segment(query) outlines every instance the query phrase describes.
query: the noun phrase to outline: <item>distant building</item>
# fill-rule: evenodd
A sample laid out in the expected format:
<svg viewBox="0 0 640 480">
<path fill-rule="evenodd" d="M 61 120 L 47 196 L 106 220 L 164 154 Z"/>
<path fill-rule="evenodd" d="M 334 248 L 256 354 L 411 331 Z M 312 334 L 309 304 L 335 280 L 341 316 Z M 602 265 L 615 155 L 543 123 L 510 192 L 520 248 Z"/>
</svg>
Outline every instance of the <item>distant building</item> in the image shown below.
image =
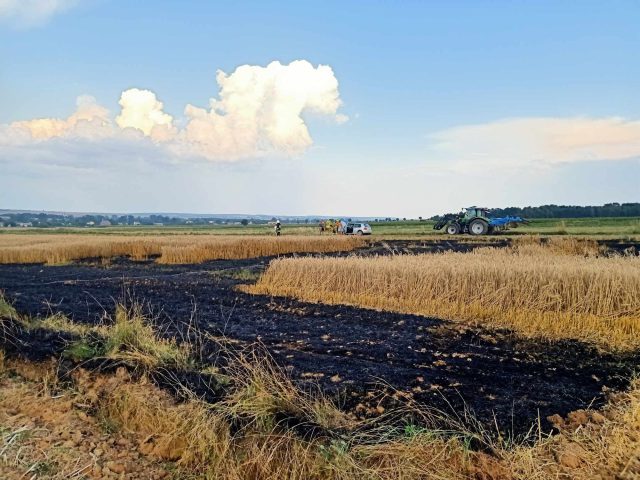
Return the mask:
<svg viewBox="0 0 640 480">
<path fill-rule="evenodd" d="M 32 227 L 32 223 L 30 222 L 18 222 L 17 225 L 18 227 L 22 227 L 24 228 L 28 227 Z"/>
<path fill-rule="evenodd" d="M 86 223 L 86 226 L 94 226 L 95 224 L 95 222 L 94 221 L 90 221 Z"/>
<path fill-rule="evenodd" d="M 103 219 L 99 224 L 99 226 L 111 226 L 112 224 L 109 220 L 105 219 Z"/>
</svg>

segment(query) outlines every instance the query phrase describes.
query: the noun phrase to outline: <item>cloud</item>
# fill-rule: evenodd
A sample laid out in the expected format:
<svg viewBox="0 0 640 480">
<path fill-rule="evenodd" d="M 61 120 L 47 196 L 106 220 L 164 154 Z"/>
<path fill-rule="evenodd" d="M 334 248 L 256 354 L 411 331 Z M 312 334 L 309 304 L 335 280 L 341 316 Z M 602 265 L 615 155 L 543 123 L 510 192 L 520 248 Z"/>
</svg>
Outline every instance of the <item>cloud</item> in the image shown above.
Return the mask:
<svg viewBox="0 0 640 480">
<path fill-rule="evenodd" d="M 346 115 L 337 112 L 341 104 L 337 80 L 330 66 L 320 65 L 316 67 L 301 59 L 286 65 L 274 61 L 265 67 L 259 66 L 243 65 L 230 74 L 218 71 L 219 96 L 210 100 L 208 109 L 188 104 L 184 109 L 185 122 L 175 122 L 173 117 L 164 111 L 164 106 L 153 91 L 134 88 L 122 92 L 119 102 L 121 111 L 113 120 L 107 109 L 97 103 L 93 97 L 83 96 L 78 98 L 76 111 L 67 118 L 43 118 L 14 122 L 0 127 L 0 148 L 18 144 L 27 149 L 33 147 L 40 151 L 57 142 L 68 143 L 82 139 L 84 149 L 91 140 L 102 143 L 95 148 L 104 148 L 104 142 L 136 139 L 145 147 L 157 150 L 161 155 L 175 159 L 201 158 L 212 161 L 234 161 L 265 156 L 288 157 L 301 154 L 312 145 L 313 141 L 303 116 L 309 113 L 331 118 L 339 125 L 347 120 Z M 178 128 L 177 123 L 183 123 L 184 127 Z"/>
<path fill-rule="evenodd" d="M 492 168 L 546 167 L 559 164 L 593 161 L 625 160 L 640 157 L 640 121 L 616 117 L 598 118 L 580 117 L 566 118 L 535 117 L 507 119 L 483 124 L 460 126 L 437 132 L 429 136 L 428 159 L 442 167 L 457 170 L 477 170 Z"/>
<path fill-rule="evenodd" d="M 216 77 L 220 90 L 219 99 L 211 99 L 209 110 L 189 105 L 184 110 L 189 122 L 179 137 L 197 152 L 208 158 L 237 158 L 257 156 L 275 151 L 293 155 L 301 153 L 312 144 L 312 139 L 301 114 L 307 112 L 330 116 L 338 123 L 345 122 L 346 116 L 336 113 L 341 104 L 338 89 L 338 82 L 330 66 L 321 65 L 314 68 L 308 61 L 295 61 L 285 66 L 278 62 L 273 62 L 265 67 L 245 65 L 237 68 L 230 76 L 219 70 Z"/>
<path fill-rule="evenodd" d="M 33 141 L 43 141 L 58 137 L 94 139 L 105 138 L 113 135 L 112 123 L 109 117 L 109 111 L 97 103 L 95 98 L 89 95 L 82 95 L 76 99 L 76 110 L 68 119 L 45 118 L 14 122 L 9 126 L 24 143 L 29 138 L 24 135 L 28 134 Z"/>
<path fill-rule="evenodd" d="M 0 21 L 4 20 L 18 26 L 24 27 L 38 25 L 44 23 L 56 14 L 66 10 L 78 4 L 80 0 L 0 0 Z"/>
<path fill-rule="evenodd" d="M 122 109 L 120 114 L 116 119 L 117 125 L 121 128 L 133 128 L 141 131 L 143 134 L 159 141 L 170 140 L 175 134 L 175 129 L 173 126 L 173 117 L 163 111 L 163 103 L 159 101 L 154 93 L 148 90 L 142 90 L 134 88 L 122 93 L 119 103 Z"/>
</svg>

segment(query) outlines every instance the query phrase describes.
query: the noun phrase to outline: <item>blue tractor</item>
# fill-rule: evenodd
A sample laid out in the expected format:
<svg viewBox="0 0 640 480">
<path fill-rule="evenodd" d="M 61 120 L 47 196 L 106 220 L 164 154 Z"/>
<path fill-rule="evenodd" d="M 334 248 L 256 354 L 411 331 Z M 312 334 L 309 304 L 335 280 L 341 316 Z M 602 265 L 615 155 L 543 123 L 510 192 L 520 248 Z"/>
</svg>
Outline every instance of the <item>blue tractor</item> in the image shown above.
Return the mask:
<svg viewBox="0 0 640 480">
<path fill-rule="evenodd" d="M 490 212 L 488 209 L 473 206 L 464 209 L 459 214 L 447 214 L 440 217 L 433 228 L 436 230 L 440 230 L 445 227 L 448 234 L 454 235 L 467 233 L 473 235 L 484 235 L 515 228 L 519 225 L 528 223 L 528 221 L 518 216 L 511 216 L 492 218 L 489 216 Z"/>
</svg>

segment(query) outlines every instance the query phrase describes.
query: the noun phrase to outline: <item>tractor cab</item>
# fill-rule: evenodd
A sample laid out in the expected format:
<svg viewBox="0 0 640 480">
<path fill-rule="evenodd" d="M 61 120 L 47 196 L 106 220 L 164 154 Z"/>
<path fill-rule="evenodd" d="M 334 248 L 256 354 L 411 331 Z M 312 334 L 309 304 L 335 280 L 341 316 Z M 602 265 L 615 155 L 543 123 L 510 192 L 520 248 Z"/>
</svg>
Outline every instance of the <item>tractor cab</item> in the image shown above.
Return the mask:
<svg viewBox="0 0 640 480">
<path fill-rule="evenodd" d="M 473 206 L 469 207 L 463 209 L 464 213 L 463 217 L 467 220 L 470 220 L 476 218 L 480 218 L 484 219 L 488 221 L 489 215 L 489 209 L 483 208 Z"/>
</svg>

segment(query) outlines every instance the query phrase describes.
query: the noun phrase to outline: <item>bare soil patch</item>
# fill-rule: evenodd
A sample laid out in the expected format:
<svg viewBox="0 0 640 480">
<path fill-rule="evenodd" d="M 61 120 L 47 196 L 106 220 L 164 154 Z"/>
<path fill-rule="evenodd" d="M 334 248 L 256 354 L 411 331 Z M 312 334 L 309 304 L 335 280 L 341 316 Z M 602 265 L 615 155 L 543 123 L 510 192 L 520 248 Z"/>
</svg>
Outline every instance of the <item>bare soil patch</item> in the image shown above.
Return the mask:
<svg viewBox="0 0 640 480">
<path fill-rule="evenodd" d="M 58 388 L 55 377 L 47 372 L 48 367 L 16 363 L 10 367 L 16 371 L 0 377 L 0 477 L 7 480 L 33 478 L 64 479 L 94 479 L 113 478 L 136 479 L 161 479 L 170 477 L 164 458 L 152 449 L 140 448 L 141 440 L 133 434 L 123 430 L 115 431 L 107 422 L 103 422 L 91 410 L 84 395 L 75 390 Z"/>
</svg>

